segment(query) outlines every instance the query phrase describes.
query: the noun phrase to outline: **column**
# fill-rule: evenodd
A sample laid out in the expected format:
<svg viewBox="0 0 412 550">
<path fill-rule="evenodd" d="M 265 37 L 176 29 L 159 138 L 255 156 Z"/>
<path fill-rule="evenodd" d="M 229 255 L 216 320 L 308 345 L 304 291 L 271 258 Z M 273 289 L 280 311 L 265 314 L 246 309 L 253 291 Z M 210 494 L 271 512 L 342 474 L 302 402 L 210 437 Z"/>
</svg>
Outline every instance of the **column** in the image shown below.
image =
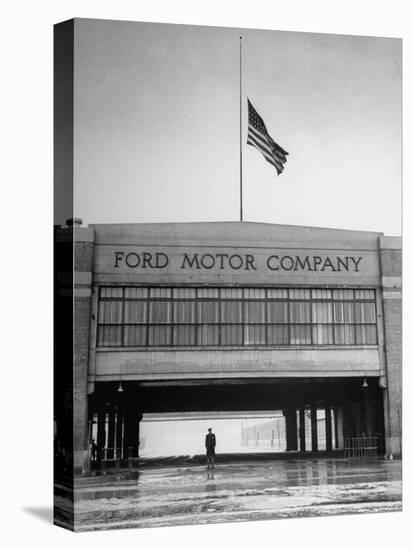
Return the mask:
<svg viewBox="0 0 412 550">
<path fill-rule="evenodd" d="M 124 436 L 123 438 L 124 446 L 123 450 L 125 458 L 129 458 L 129 452 L 131 457 L 137 457 L 139 452 L 139 424 L 142 417 L 136 410 L 125 409 L 124 426 Z"/>
<path fill-rule="evenodd" d="M 362 427 L 361 420 L 360 407 L 359 403 L 355 403 L 353 406 L 355 423 L 355 437 L 361 437 L 362 435 Z"/>
<path fill-rule="evenodd" d="M 123 443 L 123 409 L 119 406 L 118 408 L 116 422 L 116 448 L 117 454 L 118 452 L 117 458 L 120 458 L 120 455 L 122 455 Z"/>
<path fill-rule="evenodd" d="M 328 404 L 325 408 L 325 420 L 326 442 L 326 449 L 327 453 L 332 451 L 332 435 L 331 408 Z"/>
<path fill-rule="evenodd" d="M 286 429 L 286 451 L 295 451 L 298 449 L 297 438 L 297 426 L 296 409 L 289 409 L 285 411 Z"/>
<path fill-rule="evenodd" d="M 301 453 L 306 451 L 305 429 L 305 410 L 306 409 L 303 408 L 299 409 L 299 433 L 300 449 Z"/>
<path fill-rule="evenodd" d="M 317 415 L 317 411 L 316 406 L 312 405 L 311 408 L 311 432 L 312 452 L 317 452 L 318 450 L 318 444 Z"/>
<path fill-rule="evenodd" d="M 365 426 L 365 432 L 366 436 L 371 437 L 376 434 L 376 415 L 375 413 L 376 403 L 374 400 L 372 403 L 370 396 L 370 392 L 369 388 L 365 388 L 364 393 L 364 404 Z"/>
<path fill-rule="evenodd" d="M 114 458 L 115 436 L 115 412 L 113 408 L 112 408 L 109 413 L 108 430 L 108 442 L 107 446 L 110 450 L 107 457 L 108 459 L 112 459 Z"/>
<path fill-rule="evenodd" d="M 351 406 L 347 404 L 346 403 L 343 407 L 343 428 L 344 438 L 347 438 L 354 437 L 354 432 Z"/>
<path fill-rule="evenodd" d="M 99 465 L 103 456 L 103 449 L 105 446 L 106 433 L 105 432 L 105 426 L 106 414 L 104 410 L 100 410 L 98 413 L 97 436 L 97 458 Z"/>
<path fill-rule="evenodd" d="M 337 407 L 334 409 L 335 415 L 335 449 L 344 449 L 344 440 L 343 417 L 343 407 Z"/>
<path fill-rule="evenodd" d="M 137 427 L 136 446 L 136 454 L 137 458 L 139 456 L 140 442 L 140 423 L 142 419 L 143 416 L 140 414 L 138 414 L 137 419 Z"/>
</svg>

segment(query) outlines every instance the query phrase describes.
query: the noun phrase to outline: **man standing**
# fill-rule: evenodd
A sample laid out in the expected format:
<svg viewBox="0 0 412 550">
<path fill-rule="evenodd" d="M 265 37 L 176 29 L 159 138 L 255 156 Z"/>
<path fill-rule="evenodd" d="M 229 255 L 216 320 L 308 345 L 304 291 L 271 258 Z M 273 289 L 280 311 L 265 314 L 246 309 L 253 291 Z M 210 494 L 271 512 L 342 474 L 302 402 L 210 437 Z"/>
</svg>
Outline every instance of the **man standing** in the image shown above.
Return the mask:
<svg viewBox="0 0 412 550">
<path fill-rule="evenodd" d="M 216 438 L 215 434 L 212 433 L 212 428 L 209 428 L 205 440 L 206 452 L 207 466 L 208 470 L 210 467 L 214 468 L 215 447 L 216 445 Z"/>
<path fill-rule="evenodd" d="M 92 439 L 90 444 L 91 456 L 91 460 L 92 462 L 96 462 L 97 458 L 97 446 L 94 439 Z"/>
</svg>

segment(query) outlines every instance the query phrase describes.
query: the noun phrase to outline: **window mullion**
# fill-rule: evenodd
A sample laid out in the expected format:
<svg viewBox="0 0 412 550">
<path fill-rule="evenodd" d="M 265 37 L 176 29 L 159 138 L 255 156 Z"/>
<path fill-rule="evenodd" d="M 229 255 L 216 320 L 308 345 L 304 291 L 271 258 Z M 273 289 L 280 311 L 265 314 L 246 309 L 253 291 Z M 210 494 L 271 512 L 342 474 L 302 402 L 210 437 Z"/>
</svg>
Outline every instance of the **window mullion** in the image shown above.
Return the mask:
<svg viewBox="0 0 412 550">
<path fill-rule="evenodd" d="M 243 287 L 241 290 L 241 312 L 242 318 L 241 316 L 242 332 L 242 345 L 244 346 L 246 345 L 245 340 L 245 335 L 246 331 L 245 327 L 246 321 L 246 317 L 245 312 L 246 314 L 246 308 L 245 293 Z M 250 320 L 249 322 L 249 334 L 250 332 Z"/>
<path fill-rule="evenodd" d="M 218 343 L 221 348 L 222 345 L 222 330 L 223 326 L 222 315 L 222 304 L 221 289 L 218 289 L 218 317 L 219 324 L 218 325 Z"/>
<path fill-rule="evenodd" d="M 170 343 L 173 348 L 175 339 L 174 334 L 174 328 L 175 324 L 174 322 L 175 318 L 176 306 L 177 303 L 175 297 L 175 290 L 173 287 L 171 290 L 169 301 L 170 299 L 170 332 L 171 330 L 170 337 Z M 167 336 L 167 329 L 166 327 L 165 329 L 165 333 Z M 168 308 L 167 306 L 166 311 L 168 311 L 169 307 Z M 167 323 L 166 322 L 166 326 L 167 328 Z"/>
<path fill-rule="evenodd" d="M 122 298 L 121 303 L 122 307 L 121 316 L 122 321 L 121 324 L 121 347 L 125 347 L 125 296 L 125 287 L 122 287 Z"/>
</svg>

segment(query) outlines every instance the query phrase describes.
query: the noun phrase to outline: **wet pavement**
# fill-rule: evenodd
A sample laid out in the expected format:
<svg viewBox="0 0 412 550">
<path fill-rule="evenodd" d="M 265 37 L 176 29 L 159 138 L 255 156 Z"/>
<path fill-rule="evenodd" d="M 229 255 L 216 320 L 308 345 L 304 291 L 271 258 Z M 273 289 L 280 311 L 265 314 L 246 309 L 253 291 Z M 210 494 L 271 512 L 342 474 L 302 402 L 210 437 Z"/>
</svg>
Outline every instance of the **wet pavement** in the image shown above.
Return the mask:
<svg viewBox="0 0 412 550">
<path fill-rule="evenodd" d="M 151 527 L 229 522 L 372 512 L 400 511 L 402 506 L 401 497 L 401 462 L 384 460 L 365 462 L 342 459 L 314 459 L 310 460 L 286 460 L 216 464 L 214 470 L 207 470 L 205 465 L 182 465 L 170 467 L 144 468 L 130 473 L 126 472 L 79 480 L 76 484 L 75 517 L 75 530 L 79 531 L 134 527 Z"/>
</svg>

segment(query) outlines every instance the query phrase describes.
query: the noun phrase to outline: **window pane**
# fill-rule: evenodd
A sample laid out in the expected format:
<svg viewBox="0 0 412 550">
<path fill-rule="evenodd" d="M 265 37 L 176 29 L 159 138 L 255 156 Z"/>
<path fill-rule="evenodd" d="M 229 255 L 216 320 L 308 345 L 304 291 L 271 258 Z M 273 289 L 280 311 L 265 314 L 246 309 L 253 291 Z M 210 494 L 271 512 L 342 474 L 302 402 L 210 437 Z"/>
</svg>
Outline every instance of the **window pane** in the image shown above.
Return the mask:
<svg viewBox="0 0 412 550">
<path fill-rule="evenodd" d="M 247 299 L 265 299 L 265 289 L 255 288 L 251 288 L 247 289 L 248 288 L 244 289 L 244 298 Z"/>
<path fill-rule="evenodd" d="M 219 302 L 200 302 L 197 304 L 198 312 L 198 323 L 219 323 Z"/>
<path fill-rule="evenodd" d="M 308 302 L 290 302 L 290 323 L 305 323 L 310 322 L 310 318 L 311 304 Z"/>
<path fill-rule="evenodd" d="M 124 328 L 124 346 L 145 346 L 147 341 L 147 327 L 138 325 L 126 325 Z"/>
<path fill-rule="evenodd" d="M 147 298 L 148 294 L 148 289 L 143 287 L 128 287 L 126 288 L 125 289 L 125 298 L 141 299 L 146 298 Z"/>
<path fill-rule="evenodd" d="M 175 298 L 179 298 L 192 299 L 196 298 L 196 289 L 194 288 L 176 288 L 174 289 L 173 290 L 173 297 Z"/>
<path fill-rule="evenodd" d="M 355 325 L 356 335 L 356 344 L 365 344 L 369 345 L 377 343 L 376 333 L 376 329 L 374 325 Z"/>
<path fill-rule="evenodd" d="M 270 299 L 282 299 L 283 297 L 285 300 L 288 296 L 288 290 L 286 289 L 267 289 L 267 297 Z"/>
<path fill-rule="evenodd" d="M 311 325 L 298 325 L 296 326 L 290 326 L 290 344 L 311 344 Z"/>
<path fill-rule="evenodd" d="M 375 303 L 364 303 L 363 306 L 364 322 L 369 323 L 376 323 L 376 316 Z"/>
<path fill-rule="evenodd" d="M 323 345 L 326 344 L 333 344 L 333 327 L 330 325 L 314 325 L 312 330 L 313 344 Z"/>
<path fill-rule="evenodd" d="M 171 323 L 171 303 L 163 301 L 157 301 L 155 302 L 149 302 L 149 321 L 152 323 Z"/>
<path fill-rule="evenodd" d="M 129 302 L 125 302 L 124 306 L 125 310 L 125 323 L 147 323 L 147 303 L 142 301 L 143 302 L 137 301 L 131 301 Z"/>
<path fill-rule="evenodd" d="M 221 319 L 223 323 L 233 323 L 242 321 L 242 302 L 227 302 L 221 302 Z"/>
<path fill-rule="evenodd" d="M 342 345 L 355 344 L 355 330 L 354 325 L 342 325 L 336 326 L 335 324 L 334 330 L 335 344 Z"/>
<path fill-rule="evenodd" d="M 170 298 L 171 296 L 171 289 L 169 288 L 151 288 L 150 291 L 150 297 L 155 298 Z"/>
<path fill-rule="evenodd" d="M 254 345 L 252 344 L 261 345 L 265 345 L 265 326 L 259 325 L 247 325 L 244 329 L 245 345 Z"/>
<path fill-rule="evenodd" d="M 190 346 L 194 346 L 196 342 L 196 327 L 188 325 L 182 325 L 180 326 L 174 326 L 173 331 L 173 345 Z"/>
<path fill-rule="evenodd" d="M 323 302 L 312 303 L 312 322 L 317 323 L 332 323 L 332 304 Z"/>
<path fill-rule="evenodd" d="M 352 303 L 337 302 L 333 304 L 334 312 L 334 323 L 354 323 L 354 304 Z"/>
<path fill-rule="evenodd" d="M 98 334 L 98 345 L 103 346 L 122 346 L 121 335 L 122 326 L 117 326 L 103 325 L 99 327 Z"/>
<path fill-rule="evenodd" d="M 238 299 L 242 298 L 242 289 L 238 288 L 222 288 L 220 291 L 221 298 L 224 299 Z"/>
<path fill-rule="evenodd" d="M 320 299 L 331 299 L 332 297 L 332 291 L 327 289 L 313 289 L 312 292 L 312 298 L 317 300 Z"/>
<path fill-rule="evenodd" d="M 122 322 L 122 309 L 123 303 L 120 301 L 109 301 L 105 302 L 100 302 L 99 313 L 99 323 L 108 323 L 113 324 Z"/>
<path fill-rule="evenodd" d="M 289 297 L 290 299 L 294 299 L 309 300 L 310 298 L 310 293 L 311 293 L 310 289 L 289 289 Z"/>
<path fill-rule="evenodd" d="M 123 289 L 122 287 L 100 287 L 100 297 L 103 298 L 120 298 L 122 297 Z"/>
<path fill-rule="evenodd" d="M 218 289 L 216 288 L 199 288 L 198 291 L 198 297 L 201 298 L 218 298 Z"/>
<path fill-rule="evenodd" d="M 366 342 L 364 343 L 372 345 L 379 343 L 377 341 L 377 333 L 376 326 L 374 325 L 368 325 L 364 328 L 366 328 L 366 332 L 365 336 L 366 338 Z"/>
<path fill-rule="evenodd" d="M 286 323 L 288 320 L 288 302 L 270 302 L 267 304 L 268 308 L 268 323 Z"/>
<path fill-rule="evenodd" d="M 154 346 L 171 345 L 171 326 L 149 326 L 149 345 Z"/>
<path fill-rule="evenodd" d="M 356 325 L 355 327 L 355 331 L 356 343 L 359 344 L 365 344 L 366 342 L 366 327 L 361 325 Z"/>
<path fill-rule="evenodd" d="M 222 325 L 221 330 L 221 341 L 222 345 L 242 345 L 243 341 L 243 327 L 240 325 Z"/>
<path fill-rule="evenodd" d="M 174 323 L 195 323 L 196 303 L 188 301 L 188 302 L 175 301 L 174 304 L 174 316 L 173 314 Z"/>
<path fill-rule="evenodd" d="M 370 290 L 360 289 L 354 291 L 354 295 L 355 299 L 360 299 L 373 300 L 375 296 L 374 295 L 374 290 Z"/>
<path fill-rule="evenodd" d="M 219 332 L 218 326 L 214 325 L 200 325 L 198 328 L 198 345 L 204 346 L 211 345 L 219 345 L 218 330 Z"/>
<path fill-rule="evenodd" d="M 268 345 L 285 344 L 289 344 L 289 329 L 287 325 L 270 325 L 267 327 L 268 337 Z"/>
<path fill-rule="evenodd" d="M 375 313 L 375 303 L 354 303 L 355 313 L 355 322 L 360 323 L 372 323 L 376 322 Z"/>
<path fill-rule="evenodd" d="M 245 316 L 244 323 L 265 323 L 265 302 L 245 302 L 244 307 L 245 305 Z"/>
<path fill-rule="evenodd" d="M 337 290 L 333 290 L 333 297 L 334 299 L 343 300 L 352 300 L 353 298 L 353 290 L 347 289 L 335 289 Z"/>
</svg>

